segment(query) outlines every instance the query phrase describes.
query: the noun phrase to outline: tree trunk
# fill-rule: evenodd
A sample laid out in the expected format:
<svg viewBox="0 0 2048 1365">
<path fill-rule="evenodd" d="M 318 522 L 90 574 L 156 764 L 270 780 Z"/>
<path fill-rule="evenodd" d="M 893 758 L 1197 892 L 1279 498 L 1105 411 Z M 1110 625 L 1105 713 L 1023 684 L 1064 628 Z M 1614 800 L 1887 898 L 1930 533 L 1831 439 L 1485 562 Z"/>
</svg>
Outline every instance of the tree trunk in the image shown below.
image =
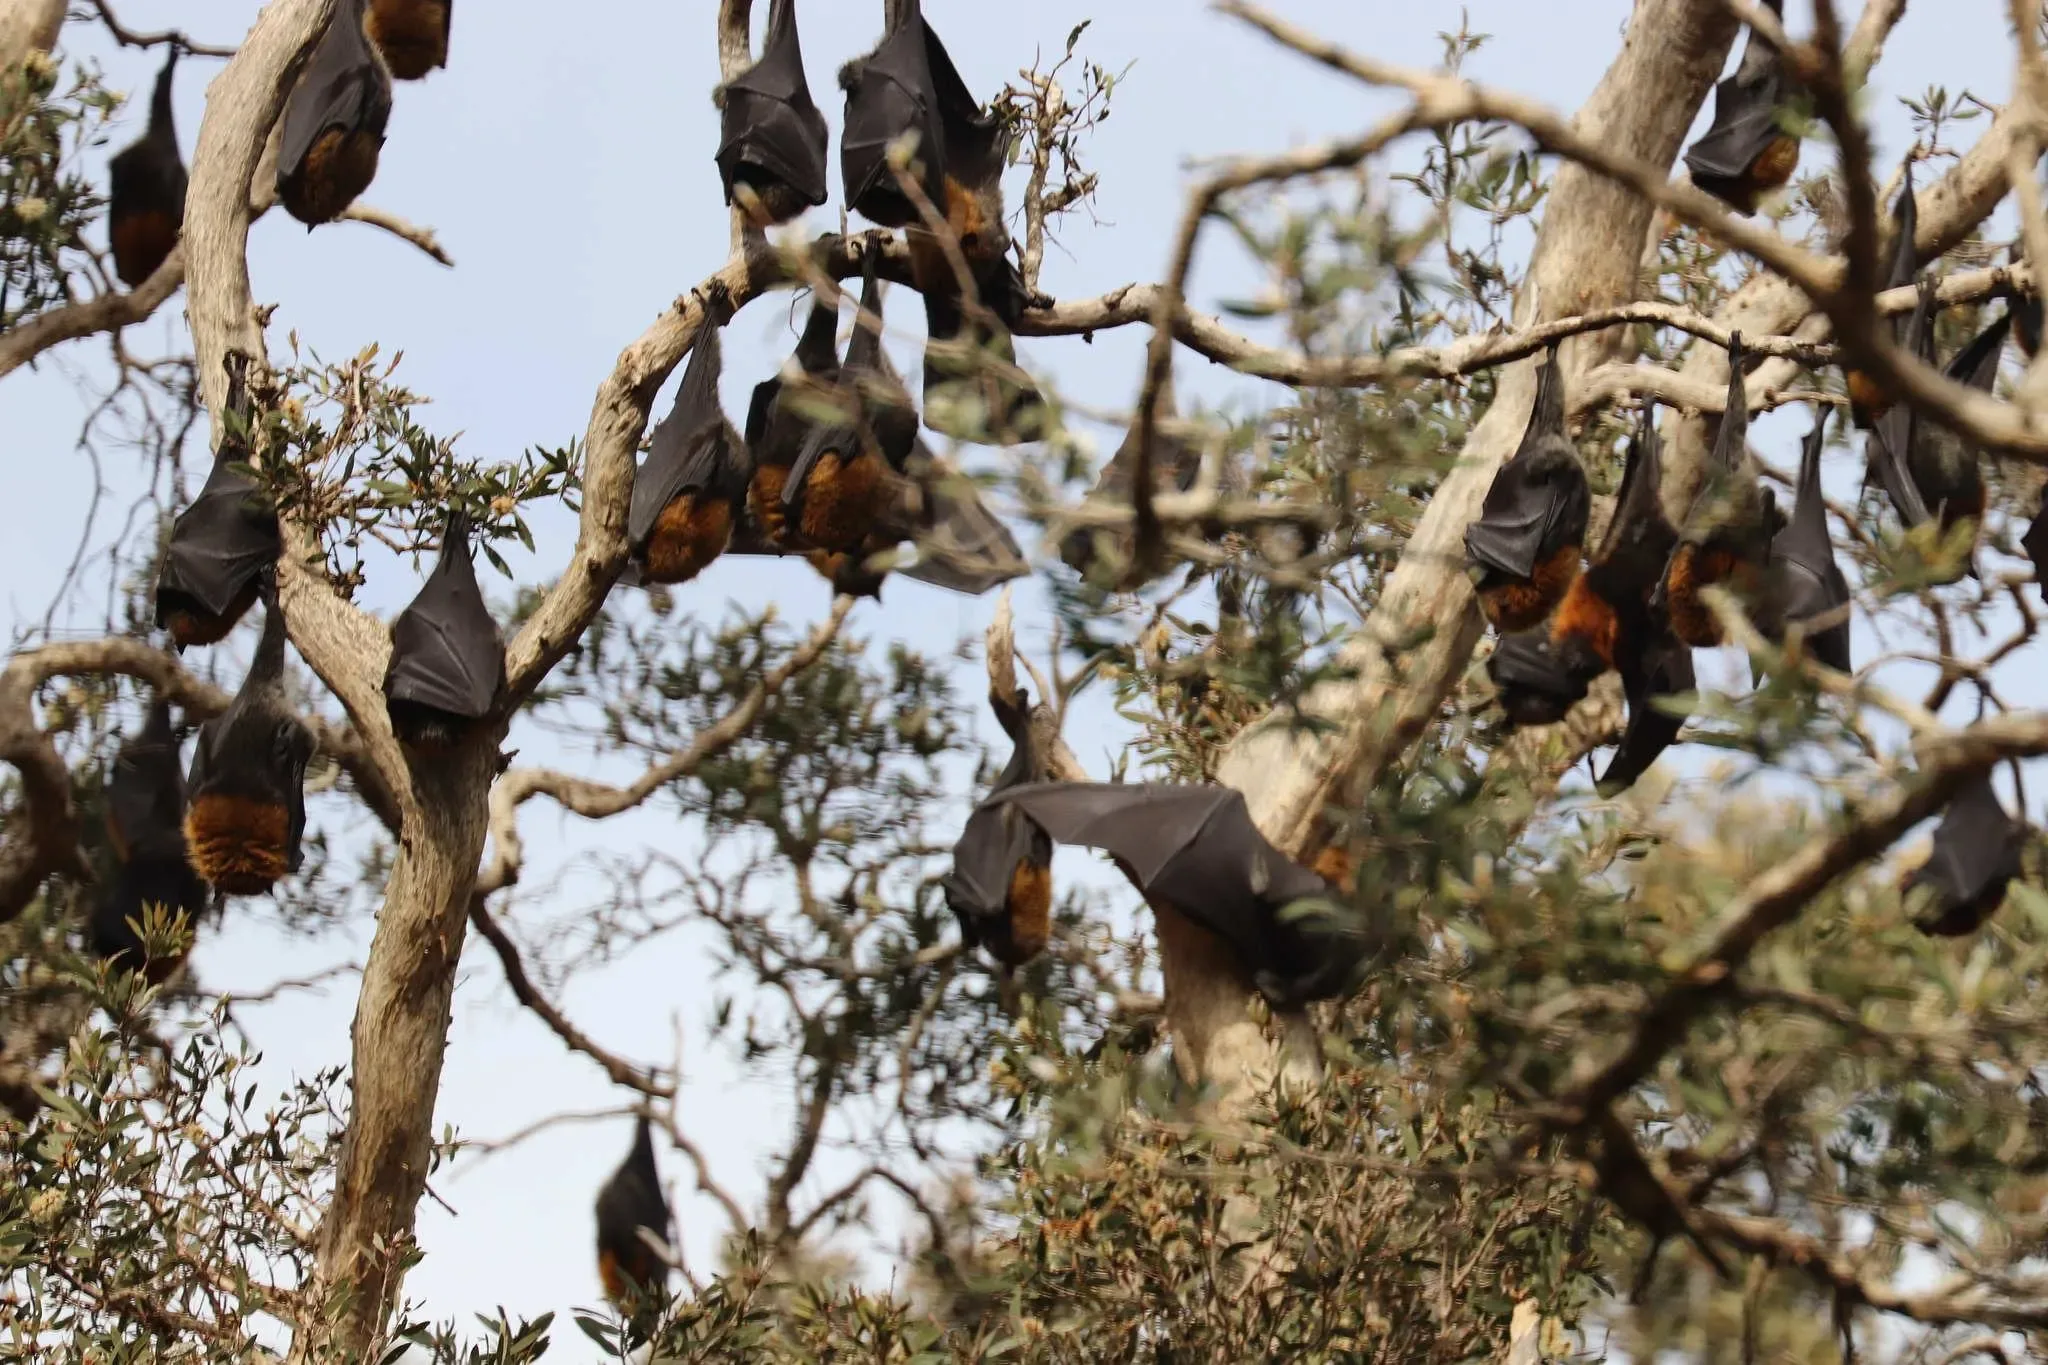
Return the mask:
<svg viewBox="0 0 2048 1365">
<path fill-rule="evenodd" d="M 66 0 L 0 0 L 0 71 L 15 66 L 32 51 L 47 52 L 53 49 L 66 14 Z"/>
</svg>

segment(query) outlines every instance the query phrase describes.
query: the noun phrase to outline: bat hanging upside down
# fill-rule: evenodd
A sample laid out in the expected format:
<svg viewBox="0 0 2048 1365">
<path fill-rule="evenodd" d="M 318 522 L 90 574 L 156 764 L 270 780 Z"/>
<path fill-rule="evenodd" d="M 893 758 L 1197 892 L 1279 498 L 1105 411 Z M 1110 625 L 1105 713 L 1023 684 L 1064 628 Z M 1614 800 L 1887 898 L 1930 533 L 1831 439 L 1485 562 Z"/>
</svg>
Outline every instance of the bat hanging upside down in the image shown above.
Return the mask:
<svg viewBox="0 0 2048 1365">
<path fill-rule="evenodd" d="M 112 158 L 109 164 L 109 238 L 118 278 L 132 289 L 139 286 L 158 270 L 177 244 L 181 230 L 188 181 L 177 143 L 172 99 L 173 73 L 181 49 L 173 42 L 155 84 L 149 120 L 144 136 Z"/>
<path fill-rule="evenodd" d="M 647 1117 L 638 1118 L 633 1145 L 626 1158 L 600 1190 L 595 1207 L 597 1229 L 596 1248 L 600 1280 L 606 1297 L 623 1310 L 642 1310 L 660 1295 L 667 1281 L 668 1261 L 646 1238 L 650 1235 L 664 1245 L 671 1245 L 672 1216 L 661 1190 Z"/>
<path fill-rule="evenodd" d="M 176 648 L 211 645 L 226 637 L 256 600 L 261 579 L 282 553 L 281 535 L 273 506 L 260 484 L 234 466 L 248 463 L 252 455 L 243 436 L 255 416 L 247 382 L 249 358 L 236 351 L 227 357 L 228 390 L 224 407 L 233 420 L 216 418 L 223 426 L 213 467 L 196 500 L 175 518 L 155 584 L 155 618 L 159 627 L 167 628 Z"/>
<path fill-rule="evenodd" d="M 1465 552 L 1476 575 L 1481 608 L 1496 629 L 1505 633 L 1529 629 L 1547 618 L 1579 573 L 1590 508 L 1590 491 L 1583 468 L 1565 432 L 1563 382 L 1554 346 L 1539 369 L 1535 402 L 1520 447 L 1498 472 L 1484 500 L 1481 517 L 1465 530 Z"/>
<path fill-rule="evenodd" d="M 290 98 L 284 118 L 277 169 L 278 198 L 295 218 L 311 227 L 334 220 L 367 189 L 375 176 L 391 108 L 391 73 L 364 33 L 364 0 L 340 0 L 329 27 Z"/>
<path fill-rule="evenodd" d="M 636 475 L 629 515 L 629 536 L 640 583 L 676 584 L 688 581 L 723 554 L 731 543 L 753 473 L 747 448 L 724 414 L 717 394 L 721 369 L 720 328 L 709 315 L 702 324 L 672 410 L 653 432 L 649 453 Z"/>
<path fill-rule="evenodd" d="M 761 60 L 722 87 L 721 141 L 716 157 L 728 205 L 738 206 L 760 227 L 786 222 L 827 201 L 828 128 L 809 91 L 804 72 L 794 0 L 773 0 Z"/>
<path fill-rule="evenodd" d="M 393 647 L 384 682 L 388 713 L 400 742 L 425 753 L 443 753 L 459 744 L 477 722 L 489 714 L 503 679 L 503 643 L 499 628 L 484 602 L 474 573 L 468 517 L 459 511 L 448 517 L 436 566 L 416 597 L 392 626 Z"/>
<path fill-rule="evenodd" d="M 1736 73 L 1716 86 L 1714 118 L 1707 132 L 1686 151 L 1684 159 L 1695 184 L 1746 215 L 1754 212 L 1762 195 L 1786 185 L 1799 161 L 1801 142 L 1782 122 L 1787 98 L 1799 92 L 1785 72 L 1781 53 L 1752 30 Z M 1781 15 L 1783 0 L 1764 0 L 1773 14 Z"/>
<path fill-rule="evenodd" d="M 1019 807 L 994 803 L 998 795 L 1043 779 L 1030 745 L 1031 714 L 1028 704 L 1017 708 L 1016 745 L 1012 759 L 981 804 L 971 813 L 954 850 L 953 865 L 942 886 L 947 903 L 958 919 L 966 945 L 983 947 L 998 961 L 1010 967 L 1022 966 L 1043 951 L 1050 939 L 1052 896 L 1051 864 L 1053 839 Z"/>
</svg>

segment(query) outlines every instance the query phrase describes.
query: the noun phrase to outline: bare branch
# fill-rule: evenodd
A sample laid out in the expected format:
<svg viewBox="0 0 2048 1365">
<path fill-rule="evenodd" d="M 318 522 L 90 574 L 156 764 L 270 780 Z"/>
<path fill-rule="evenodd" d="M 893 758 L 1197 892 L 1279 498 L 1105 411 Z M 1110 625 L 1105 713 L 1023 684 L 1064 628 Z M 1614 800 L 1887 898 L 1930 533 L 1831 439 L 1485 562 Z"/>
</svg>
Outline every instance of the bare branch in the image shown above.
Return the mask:
<svg viewBox="0 0 2048 1365">
<path fill-rule="evenodd" d="M 175 44 L 184 52 L 197 56 L 222 59 L 232 58 L 236 53 L 233 48 L 196 43 L 181 31 L 139 32 L 130 29 L 121 23 L 107 0 L 90 0 L 106 30 L 120 45 L 144 48 Z"/>
</svg>

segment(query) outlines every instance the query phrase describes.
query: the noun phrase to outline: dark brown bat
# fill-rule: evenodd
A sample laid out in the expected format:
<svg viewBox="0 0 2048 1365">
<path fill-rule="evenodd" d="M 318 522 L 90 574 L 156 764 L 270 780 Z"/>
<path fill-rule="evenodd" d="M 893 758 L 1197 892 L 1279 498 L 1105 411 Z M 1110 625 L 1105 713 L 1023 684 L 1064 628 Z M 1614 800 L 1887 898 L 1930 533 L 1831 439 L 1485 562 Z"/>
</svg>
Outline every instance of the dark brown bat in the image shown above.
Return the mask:
<svg viewBox="0 0 2048 1365">
<path fill-rule="evenodd" d="M 1806 636 L 1805 647 L 1821 663 L 1842 673 L 1852 671 L 1850 625 L 1844 609 L 1850 601 L 1849 587 L 1837 561 L 1830 538 L 1821 482 L 1821 455 L 1825 443 L 1826 409 L 1817 407 L 1814 427 L 1804 442 L 1794 508 L 1787 527 L 1773 539 L 1765 592 L 1756 617 L 1760 632 L 1773 642 L 1782 643 L 1788 627 L 1819 618 L 1840 615 L 1840 619 Z"/>
<path fill-rule="evenodd" d="M 1773 539 L 1785 524 L 1772 491 L 1759 482 L 1759 467 L 1747 447 L 1748 420 L 1744 372 L 1745 351 L 1739 333 L 1731 335 L 1728 348 L 1730 376 L 1725 408 L 1703 482 L 1689 509 L 1652 606 L 1663 609 L 1678 640 L 1699 648 L 1721 644 L 1722 629 L 1702 594 L 1707 586 L 1724 585 L 1748 603 L 1760 597 Z"/>
<path fill-rule="evenodd" d="M 1052 897 L 1051 862 L 1054 842 L 1019 806 L 993 803 L 994 796 L 1044 779 L 1031 748 L 1029 707 L 1024 707 L 1015 728 L 1016 746 L 1011 761 L 994 783 L 987 798 L 969 816 L 954 850 L 952 868 L 941 884 L 946 902 L 960 922 L 964 942 L 970 947 L 979 946 L 1004 965 L 1021 966 L 1043 951 L 1050 937 Z"/>
<path fill-rule="evenodd" d="M 1781 54 L 1752 30 L 1735 74 L 1716 85 L 1714 116 L 1708 131 L 1686 151 L 1684 159 L 1695 184 L 1745 215 L 1754 212 L 1761 195 L 1787 184 L 1800 158 L 1800 139 L 1783 127 L 1782 111 L 1797 87 L 1784 70 Z M 1764 0 L 1774 15 L 1782 15 L 1782 0 Z"/>
<path fill-rule="evenodd" d="M 647 1235 L 672 1246 L 672 1216 L 660 1187 L 648 1120 L 643 1114 L 638 1120 L 630 1153 L 601 1189 L 595 1203 L 597 1260 L 600 1278 L 606 1297 L 623 1309 L 638 1309 L 661 1293 L 668 1279 L 668 1260 L 645 1239 Z"/>
<path fill-rule="evenodd" d="M 757 63 L 725 85 L 722 92 L 721 142 L 716 157 L 728 206 L 737 203 L 757 225 L 782 224 L 827 200 L 828 125 L 813 101 L 805 78 L 794 0 L 773 0 L 762 55 Z"/>
<path fill-rule="evenodd" d="M 1135 549 L 1131 531 L 1106 528 L 1078 528 L 1061 539 L 1060 554 L 1063 561 L 1084 578 L 1112 585 L 1122 573 Z M 1177 407 L 1170 371 L 1161 386 L 1159 401 L 1160 421 L 1155 430 L 1152 466 L 1155 492 L 1190 490 L 1201 472 L 1201 452 L 1169 431 Z M 1090 495 L 1092 500 L 1128 504 L 1134 495 L 1138 441 L 1137 423 L 1133 423 L 1114 455 L 1103 468 Z"/>
<path fill-rule="evenodd" d="M 419 80 L 436 68 L 446 68 L 452 21 L 452 0 L 371 0 L 366 30 L 383 57 L 392 76 L 401 80 Z"/>
<path fill-rule="evenodd" d="M 754 469 L 746 446 L 723 412 L 718 387 L 722 366 L 720 327 L 706 316 L 695 341 L 674 406 L 652 434 L 649 453 L 636 475 L 629 512 L 629 535 L 638 582 L 675 585 L 690 580 L 727 550 L 743 508 Z"/>
<path fill-rule="evenodd" d="M 859 315 L 840 373 L 834 401 L 844 416 L 814 424 L 782 488 L 783 514 L 807 546 L 829 552 L 852 552 L 866 543 L 886 514 L 896 485 L 894 477 L 906 467 L 918 436 L 918 415 L 907 391 L 889 365 L 881 347 L 882 303 L 875 251 L 868 252 Z"/>
<path fill-rule="evenodd" d="M 945 144 L 941 104 L 928 53 L 931 45 L 918 0 L 886 0 L 885 36 L 873 51 L 842 66 L 838 80 L 846 96 L 841 138 L 842 183 L 847 204 L 855 212 L 886 228 L 914 227 L 924 222 L 917 204 L 904 193 L 888 160 L 891 147 L 906 143 L 911 158 L 906 172 L 921 188 L 930 206 L 945 204 Z"/>
<path fill-rule="evenodd" d="M 1481 517 L 1466 528 L 1465 554 L 1475 571 L 1481 607 L 1495 628 L 1505 633 L 1531 628 L 1548 616 L 1578 575 L 1590 508 L 1590 493 L 1584 470 L 1565 432 L 1563 381 L 1554 346 L 1538 371 L 1537 393 L 1523 440 L 1513 457 L 1500 468 L 1484 500 Z"/>
<path fill-rule="evenodd" d="M 468 517 L 456 511 L 445 526 L 437 564 L 410 605 L 392 624 L 392 652 L 384 681 L 387 708 L 397 737 L 404 743 L 427 753 L 443 752 L 459 743 L 475 722 L 489 715 L 504 675 L 503 637 L 481 594 L 474 570 Z"/>
<path fill-rule="evenodd" d="M 836 339 L 837 299 L 817 295 L 795 350 L 778 374 L 757 385 L 752 393 L 743 440 L 755 463 L 746 500 L 750 522 L 768 542 L 783 552 L 801 552 L 805 547 L 785 513 L 784 496 L 791 468 L 802 454 L 818 422 L 815 412 L 823 396 L 836 388 L 841 368 Z"/>
<path fill-rule="evenodd" d="M 251 459 L 244 432 L 254 417 L 246 382 L 248 357 L 231 353 L 228 363 L 229 386 L 222 421 L 225 425 L 212 469 L 196 500 L 175 518 L 155 585 L 155 621 L 168 630 L 177 649 L 216 643 L 231 631 L 256 599 L 260 577 L 281 555 L 281 537 L 275 512 L 265 491 L 251 476 L 233 467 Z"/>
<path fill-rule="evenodd" d="M 192 868 L 224 895 L 259 895 L 300 865 L 305 816 L 303 780 L 314 749 L 312 738 L 290 709 L 284 687 L 285 624 L 272 587 L 265 586 L 266 619 L 253 662 L 239 692 L 227 711 L 200 726 L 189 772 L 185 832 Z"/>
<path fill-rule="evenodd" d="M 173 72 L 181 49 L 173 42 L 155 84 L 148 124 L 144 135 L 109 161 L 109 238 L 118 277 L 131 288 L 138 287 L 160 267 L 177 244 L 183 221 L 188 176 L 177 143 L 173 105 Z"/>
<path fill-rule="evenodd" d="M 1904 183 L 1894 210 L 1894 239 L 1892 260 L 1882 287 L 1887 290 L 1911 285 L 1917 272 L 1918 262 L 1915 240 L 1917 229 L 1917 208 L 1912 175 L 1912 162 L 1908 160 L 1903 169 Z M 1846 387 L 1851 401 L 1852 417 L 1857 428 L 1868 429 L 1891 407 L 1892 398 L 1872 374 L 1850 367 L 1845 370 Z M 1895 314 L 1890 320 L 1893 341 L 1902 344 L 1907 325 Z"/>
<path fill-rule="evenodd" d="M 1256 988 L 1280 1009 L 1341 995 L 1354 983 L 1368 957 L 1383 946 L 1378 933 L 1350 926 L 1307 906 L 1295 914 L 1283 914 L 1294 903 L 1332 895 L 1329 883 L 1276 850 L 1254 826 L 1241 793 L 1227 787 L 1048 782 L 1023 785 L 992 794 L 981 808 L 1015 806 L 1054 841 L 1107 851 L 1151 904 L 1167 906 L 1218 936 L 1230 948 Z"/>
<path fill-rule="evenodd" d="M 1872 464 L 1903 522 L 1910 528 L 1937 516 L 1944 531 L 1963 519 L 1982 520 L 1986 496 L 1977 449 L 1936 421 L 1919 416 L 1908 405 L 1895 405 L 1879 422 L 1869 441 Z M 1945 368 L 1948 379 L 1989 394 L 1995 381 L 2004 345 L 2014 319 L 2010 308 L 1963 347 Z M 1922 326 L 1921 310 L 1916 307 L 1914 340 L 1922 353 L 1932 349 L 1932 282 L 1923 285 L 1923 304 L 1930 315 Z"/>
<path fill-rule="evenodd" d="M 2008 815 L 1997 797 L 1988 772 L 1967 783 L 1950 802 L 1935 833 L 1929 859 L 1908 879 L 1907 892 L 1926 887 L 1931 894 L 1914 923 L 1926 933 L 1947 937 L 1973 933 L 2000 907 L 2010 882 L 2020 876 L 2028 828 Z"/>
<path fill-rule="evenodd" d="M 146 971 L 151 980 L 161 982 L 177 968 L 179 959 L 144 961 L 144 947 L 139 929 L 148 906 L 161 906 L 167 913 L 184 912 L 188 924 L 196 922 L 207 901 L 207 887 L 189 865 L 183 826 L 185 810 L 185 780 L 168 703 L 160 697 L 153 703 L 143 729 L 120 747 L 105 787 L 106 828 L 117 868 L 92 907 L 88 925 L 89 947 L 95 956 L 109 963 L 125 957 L 129 968 Z"/>
<path fill-rule="evenodd" d="M 342 0 L 291 96 L 285 113 L 277 168 L 279 199 L 293 216 L 310 227 L 332 221 L 366 190 L 375 175 L 392 104 L 391 74 L 365 32 L 364 0 Z"/>
<path fill-rule="evenodd" d="M 1552 636 L 1548 622 L 1501 636 L 1486 665 L 1511 729 L 1554 724 L 1564 719 L 1571 708 L 1586 697 L 1590 681 L 1600 670 L 1588 673 L 1583 666 L 1568 666 Z"/>
</svg>

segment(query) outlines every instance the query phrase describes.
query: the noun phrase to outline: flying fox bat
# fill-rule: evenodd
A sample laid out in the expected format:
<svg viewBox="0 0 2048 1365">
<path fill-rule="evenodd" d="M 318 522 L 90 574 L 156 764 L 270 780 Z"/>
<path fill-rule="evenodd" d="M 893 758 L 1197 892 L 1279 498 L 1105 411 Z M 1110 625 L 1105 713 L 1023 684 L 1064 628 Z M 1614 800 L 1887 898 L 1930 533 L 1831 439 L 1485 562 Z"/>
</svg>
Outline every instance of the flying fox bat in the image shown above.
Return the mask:
<svg viewBox="0 0 2048 1365">
<path fill-rule="evenodd" d="M 1882 287 L 1887 290 L 1913 284 L 1918 262 L 1915 241 L 1917 230 L 1917 208 L 1912 175 L 1912 163 L 1908 159 L 1903 170 L 1903 186 L 1894 209 L 1894 239 L 1892 260 Z M 1858 429 L 1869 429 L 1889 410 L 1893 399 L 1874 376 L 1852 367 L 1844 372 L 1854 423 Z M 1890 320 L 1893 340 L 1901 343 L 1906 326 L 1896 314 Z"/>
<path fill-rule="evenodd" d="M 826 201 L 828 128 L 812 98 L 805 78 L 794 0 L 773 0 L 762 55 L 758 62 L 723 87 L 721 141 L 716 157 L 728 205 L 737 203 L 759 225 L 781 224 Z"/>
<path fill-rule="evenodd" d="M 1484 500 L 1481 517 L 1467 528 L 1464 541 L 1468 559 L 1476 572 L 1480 602 L 1489 620 L 1503 633 L 1527 629 L 1541 622 L 1560 601 L 1578 572 L 1590 510 L 1590 493 L 1585 473 L 1565 432 L 1563 379 L 1553 346 L 1538 371 L 1537 393 L 1523 440 L 1514 455 L 1499 470 Z"/>
<path fill-rule="evenodd" d="M 1152 462 L 1155 491 L 1189 491 L 1200 475 L 1201 451 L 1170 432 L 1170 419 L 1178 412 L 1170 369 L 1159 391 L 1159 421 L 1155 430 Z M 1063 536 L 1059 551 L 1063 562 L 1083 577 L 1112 581 L 1135 552 L 1130 531 L 1083 527 Z M 1094 500 L 1128 504 L 1134 496 L 1138 445 L 1138 426 L 1134 422 L 1109 462 L 1104 466 L 1089 497 Z"/>
<path fill-rule="evenodd" d="M 181 49 L 174 42 L 156 79 L 147 128 L 143 136 L 110 160 L 109 237 L 118 277 L 131 288 L 138 287 L 160 267 L 177 244 L 183 220 L 188 175 L 177 144 L 172 98 L 174 69 Z"/>
<path fill-rule="evenodd" d="M 265 492 L 254 479 L 232 467 L 249 461 L 250 452 L 231 422 L 220 439 L 214 465 L 196 500 L 175 518 L 155 585 L 155 617 L 157 625 L 168 629 L 177 648 L 218 643 L 239 622 L 257 596 L 260 577 L 281 555 L 281 537 L 275 513 Z M 228 390 L 224 410 L 237 423 L 254 419 L 246 382 L 248 358 L 236 352 L 228 357 Z"/>
<path fill-rule="evenodd" d="M 910 160 L 906 173 L 920 186 L 930 206 L 945 204 L 945 143 L 941 101 L 929 55 L 932 44 L 917 0 L 886 0 L 886 35 L 868 55 L 843 65 L 838 80 L 846 96 L 841 138 L 842 183 L 849 208 L 883 227 L 915 227 L 923 221 L 918 205 L 903 191 L 888 160 L 891 147 L 907 142 Z"/>
<path fill-rule="evenodd" d="M 1996 796 L 1988 772 L 1967 783 L 1953 798 L 1936 830 L 1929 859 L 1909 879 L 1907 891 L 1926 886 L 1933 894 L 1914 923 L 1927 934 L 1956 937 L 1974 932 L 1999 908 L 2010 882 L 2020 876 L 2027 827 L 2009 816 Z"/>
<path fill-rule="evenodd" d="M 1781 126 L 1780 109 L 1796 88 L 1784 70 L 1781 54 L 1752 30 L 1736 73 L 1716 85 L 1714 118 L 1707 132 L 1686 151 L 1684 159 L 1696 185 L 1746 215 L 1754 212 L 1761 196 L 1786 184 L 1798 164 L 1801 140 Z M 1782 15 L 1783 0 L 1764 0 L 1774 15 Z"/>
<path fill-rule="evenodd" d="M 142 730 L 119 749 L 105 788 L 106 828 L 118 868 L 92 909 L 87 929 L 93 955 L 109 962 L 127 953 L 132 967 L 143 967 L 143 946 L 138 928 L 147 905 L 160 905 L 170 912 L 181 911 L 193 922 L 204 907 L 208 889 L 189 866 L 184 832 L 185 782 L 167 700 L 156 698 Z M 176 959 L 148 963 L 151 980 L 164 980 L 178 966 Z"/>
<path fill-rule="evenodd" d="M 1871 475 L 1882 487 L 1909 529 L 1938 517 L 1944 531 L 1962 519 L 1982 519 L 1986 495 L 1976 449 L 1941 425 L 1918 415 L 1908 405 L 1895 405 L 1879 419 L 1866 444 Z M 1995 380 L 2001 353 L 2013 320 L 2010 308 L 1963 347 L 1945 368 L 1948 378 L 1988 394 Z M 1924 282 L 1908 336 L 1907 346 L 1924 359 L 1932 359 L 1933 282 Z"/>
<path fill-rule="evenodd" d="M 1668 632 L 1663 617 L 1648 605 L 1677 537 L 1661 508 L 1661 445 L 1656 432 L 1654 407 L 1646 406 L 1629 444 L 1623 478 L 1612 520 L 1587 569 L 1574 580 L 1548 623 L 1503 638 L 1488 666 L 1512 726 L 1556 723 L 1584 695 L 1589 682 L 1644 649 L 1653 649 Z"/>
<path fill-rule="evenodd" d="M 945 900 L 959 920 L 966 945 L 981 946 L 1005 966 L 1021 966 L 1043 951 L 1050 937 L 1052 896 L 1051 865 L 1053 843 L 1049 835 L 1018 806 L 994 803 L 995 796 L 1042 780 L 1031 745 L 1029 712 L 1027 707 L 1016 729 L 1017 738 L 1012 760 L 994 783 L 987 798 L 970 814 L 954 850 L 953 867 L 942 883 Z"/>
<path fill-rule="evenodd" d="M 778 374 L 757 385 L 752 393 L 743 441 L 754 462 L 747 497 L 748 520 L 775 548 L 788 553 L 805 548 L 785 513 L 784 495 L 790 474 L 819 422 L 813 411 L 824 396 L 836 388 L 841 369 L 836 340 L 837 300 L 820 294 L 813 298 L 810 314 L 793 353 Z"/>
<path fill-rule="evenodd" d="M 1722 628 L 1701 593 L 1708 586 L 1725 585 L 1749 602 L 1758 599 L 1774 538 L 1785 523 L 1771 490 L 1759 483 L 1759 470 L 1747 446 L 1748 419 L 1744 374 L 1745 352 L 1739 332 L 1728 344 L 1730 376 L 1726 402 L 1706 476 L 1687 513 L 1652 605 L 1666 611 L 1673 633 L 1688 645 L 1708 648 L 1722 643 Z"/>
<path fill-rule="evenodd" d="M 648 1119 L 643 1115 L 638 1118 L 633 1144 L 627 1157 L 599 1191 L 595 1206 L 599 1276 L 606 1296 L 620 1308 L 637 1308 L 659 1295 L 668 1278 L 668 1260 L 646 1240 L 649 1235 L 666 1246 L 671 1244 L 672 1217 L 660 1186 Z"/>
<path fill-rule="evenodd" d="M 265 588 L 266 618 L 254 659 L 240 691 L 227 711 L 200 726 L 189 773 L 185 832 L 192 868 L 223 895 L 258 895 L 300 865 L 305 816 L 303 781 L 314 748 L 311 736 L 289 709 L 283 683 L 285 625 L 272 588 Z"/>
<path fill-rule="evenodd" d="M 368 35 L 378 48 L 392 76 L 400 80 L 420 80 L 435 68 L 446 68 L 452 21 L 452 0 L 371 0 L 367 23 Z"/>
<path fill-rule="evenodd" d="M 653 431 L 649 453 L 636 476 L 629 512 L 629 533 L 639 582 L 672 585 L 690 580 L 728 549 L 754 473 L 746 445 L 724 414 L 717 389 L 722 366 L 720 328 L 707 316 L 699 331 L 672 411 Z"/>
<path fill-rule="evenodd" d="M 458 743 L 471 724 L 489 714 L 504 675 L 502 636 L 481 595 L 473 566 L 469 519 L 459 512 L 449 516 L 436 566 L 410 605 L 392 625 L 392 651 L 384 681 L 387 708 L 399 740 L 424 752 L 442 752 Z"/>
<path fill-rule="evenodd" d="M 1668 632 L 1661 632 L 1645 643 L 1622 654 L 1619 662 L 1628 714 L 1623 737 L 1606 770 L 1596 778 L 1596 790 L 1608 798 L 1632 786 L 1663 752 L 1675 742 L 1685 717 L 1669 712 L 1656 703 L 1689 694 L 1696 685 L 1692 656 L 1686 644 Z"/>
<path fill-rule="evenodd" d="M 907 391 L 888 364 L 881 342 L 881 293 L 875 252 L 870 251 L 865 268 L 859 316 L 841 368 L 835 401 L 845 415 L 813 426 L 782 488 L 783 515 L 807 546 L 829 552 L 852 552 L 865 543 L 886 511 L 896 476 L 905 468 L 917 440 L 918 416 Z"/>
<path fill-rule="evenodd" d="M 1332 894 L 1326 881 L 1274 849 L 1252 822 L 1242 794 L 1226 787 L 1047 782 L 1027 784 L 991 794 L 981 808 L 1014 806 L 1055 842 L 1097 848 L 1110 854 L 1151 904 L 1168 906 L 1225 941 L 1260 992 L 1281 1009 L 1336 996 L 1348 989 L 1368 955 L 1380 947 L 1371 934 L 1346 927 L 1318 913 L 1282 916 L 1291 903 Z"/>
<path fill-rule="evenodd" d="M 369 186 L 376 172 L 392 102 L 391 74 L 364 32 L 364 0 L 342 0 L 292 95 L 285 114 L 278 161 L 277 194 L 291 215 L 311 227 L 334 220 Z"/>
<path fill-rule="evenodd" d="M 1843 611 L 1851 597 L 1831 542 L 1821 484 L 1821 456 L 1825 441 L 1826 411 L 1818 408 L 1814 427 L 1803 444 L 1796 500 L 1788 526 L 1773 539 L 1765 592 L 1758 616 L 1759 630 L 1769 639 L 1781 643 L 1788 627 L 1823 617 L 1840 618 L 1806 636 L 1806 647 L 1820 663 L 1843 673 L 1852 670 L 1850 624 Z"/>
</svg>

